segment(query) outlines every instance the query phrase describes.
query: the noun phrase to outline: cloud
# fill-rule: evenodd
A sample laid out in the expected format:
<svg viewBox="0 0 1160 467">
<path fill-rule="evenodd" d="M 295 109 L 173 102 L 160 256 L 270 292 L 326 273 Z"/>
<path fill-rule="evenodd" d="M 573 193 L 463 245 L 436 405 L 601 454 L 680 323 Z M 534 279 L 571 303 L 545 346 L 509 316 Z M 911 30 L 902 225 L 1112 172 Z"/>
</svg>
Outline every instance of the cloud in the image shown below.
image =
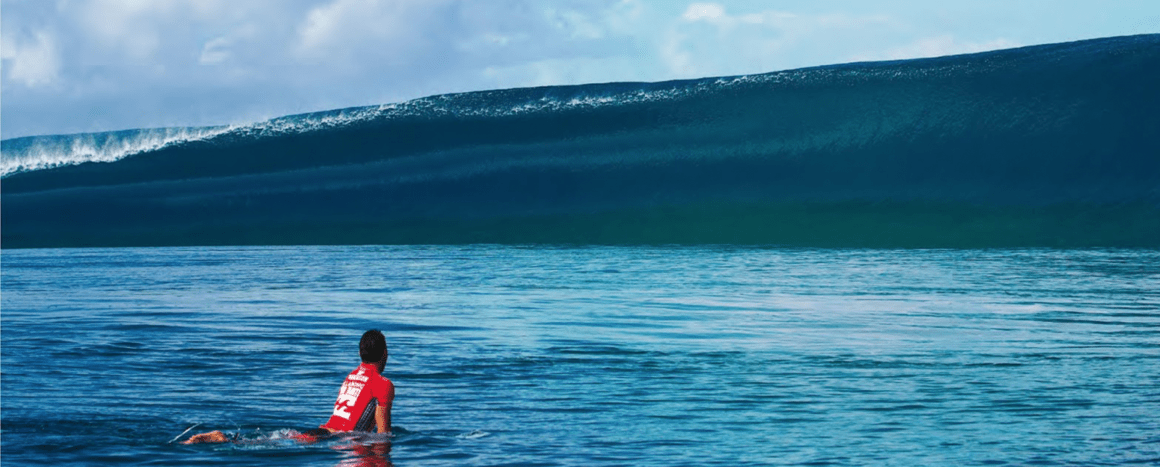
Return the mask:
<svg viewBox="0 0 1160 467">
<path fill-rule="evenodd" d="M 223 36 L 215 38 L 205 43 L 199 58 L 199 63 L 206 65 L 221 63 L 230 57 L 229 47 L 232 42 L 229 38 Z"/>
<path fill-rule="evenodd" d="M 548 59 L 502 67 L 490 66 L 483 69 L 480 73 L 482 78 L 500 88 L 558 85 L 563 84 L 584 84 L 589 83 L 630 80 L 635 76 L 639 76 L 639 61 L 630 56 L 626 57 Z"/>
<path fill-rule="evenodd" d="M 850 57 L 850 61 L 893 60 L 933 57 L 980 52 L 1017 47 L 1023 44 L 1003 38 L 999 38 L 982 42 L 966 42 L 958 40 L 952 35 L 945 34 L 936 36 L 923 38 L 902 46 L 890 48 L 881 52 L 857 54 Z"/>
<path fill-rule="evenodd" d="M 209 40 L 203 44 L 198 63 L 202 65 L 217 65 L 227 62 L 235 57 L 235 48 L 239 46 L 244 47 L 251 46 L 259 34 L 259 27 L 253 24 L 246 24 L 228 33 Z"/>
<path fill-rule="evenodd" d="M 688 6 L 680 17 L 661 37 L 658 44 L 658 51 L 670 73 L 678 77 L 688 78 L 718 75 L 759 73 L 794 67 L 820 64 L 815 57 L 806 56 L 799 51 L 804 48 L 821 49 L 829 43 L 854 35 L 871 33 L 896 26 L 897 22 L 886 15 L 876 14 L 857 15 L 829 13 L 823 14 L 807 14 L 776 10 L 766 10 L 733 14 L 720 3 L 693 3 Z"/>
<path fill-rule="evenodd" d="M 646 61 L 648 44 L 637 41 L 648 10 L 641 0 L 563 0 L 548 4 L 535 0 L 257 0 L 230 3 L 225 0 L 93 0 L 21 1 L 4 0 L 3 94 L 4 136 L 105 130 L 151 126 L 222 124 L 308 111 L 400 101 L 432 94 L 503 87 L 635 79 L 656 61 Z M 56 93 L 21 92 L 27 85 L 42 86 L 52 82 Z M 56 32 L 39 39 L 31 30 Z"/>
<path fill-rule="evenodd" d="M 215 25 L 228 24 L 238 15 L 252 12 L 262 2 L 234 4 L 219 0 L 60 0 L 58 9 L 77 31 L 106 57 L 119 56 L 126 59 L 140 61 L 155 58 L 187 35 L 198 35 L 197 29 L 209 26 L 212 31 Z"/>
<path fill-rule="evenodd" d="M 682 17 L 686 21 L 694 22 L 703 20 L 713 22 L 726 17 L 724 7 L 718 4 L 712 3 L 694 3 L 688 7 Z"/>
<path fill-rule="evenodd" d="M 492 88 L 576 83 L 578 79 L 606 77 L 632 79 L 638 76 L 619 72 L 628 69 L 612 58 L 639 55 L 634 36 L 640 29 L 638 22 L 645 9 L 639 0 L 560 1 L 547 4 L 532 0 L 496 0 L 485 2 L 454 0 L 333 0 L 309 9 L 297 26 L 292 55 L 301 66 L 329 62 L 327 72 L 334 80 L 350 83 L 373 78 L 383 90 L 410 89 L 408 98 L 428 94 Z M 393 96 L 384 92 L 380 100 L 399 99 L 398 90 Z M 590 66 L 615 66 L 615 70 Z M 361 103 L 376 102 L 365 98 Z"/>
<path fill-rule="evenodd" d="M 4 118 L 4 137 L 142 127 L 225 124 L 308 111 L 401 101 L 426 95 L 497 88 L 618 81 L 647 81 L 758 73 L 853 60 L 894 59 L 979 51 L 1040 42 L 1055 36 L 1022 34 L 1033 21 L 1049 22 L 1042 7 L 1024 6 L 1021 14 L 997 15 L 997 8 L 968 3 L 957 6 L 854 2 L 694 0 L 662 2 L 629 0 L 247 0 L 2 0 L 3 4 L 0 82 Z M 1051 21 L 1072 40 L 1088 23 Z M 1105 11 L 1094 5 L 1084 11 Z M 1120 16 L 1141 16 L 1125 10 Z"/>
<path fill-rule="evenodd" d="M 78 17 L 81 27 L 85 29 L 87 35 L 106 47 L 117 49 L 122 53 L 135 58 L 147 58 L 159 47 L 161 40 L 157 18 L 170 14 L 177 4 L 173 2 L 152 2 L 148 0 L 94 0 L 75 6 L 83 12 Z M 72 6 L 70 2 L 64 2 L 64 8 Z"/>
<path fill-rule="evenodd" d="M 34 87 L 52 84 L 58 80 L 61 65 L 54 36 L 45 31 L 36 31 L 29 42 L 21 42 L 14 38 L 5 35 L 0 42 L 0 58 L 5 61 L 4 68 L 8 79 L 22 84 L 28 87 Z"/>
<path fill-rule="evenodd" d="M 439 35 L 448 32 L 429 28 L 441 20 L 440 16 L 451 2 L 444 0 L 335 0 L 330 3 L 311 9 L 300 26 L 298 32 L 296 52 L 300 57 L 311 59 L 329 56 L 350 56 L 353 52 L 369 53 L 379 59 L 399 59 L 411 54 L 425 42 L 440 41 Z"/>
</svg>

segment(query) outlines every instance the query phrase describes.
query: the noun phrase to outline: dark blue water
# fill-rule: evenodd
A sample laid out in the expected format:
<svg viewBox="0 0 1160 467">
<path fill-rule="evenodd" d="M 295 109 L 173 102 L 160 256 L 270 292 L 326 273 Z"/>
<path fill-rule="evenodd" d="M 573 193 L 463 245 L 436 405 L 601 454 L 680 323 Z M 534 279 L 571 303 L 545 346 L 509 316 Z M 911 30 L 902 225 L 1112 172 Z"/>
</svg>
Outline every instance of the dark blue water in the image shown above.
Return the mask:
<svg viewBox="0 0 1160 467">
<path fill-rule="evenodd" d="M 1160 465 L 1160 253 L 1155 250 L 834 250 L 715 247 L 534 248 L 489 246 L 406 247 L 402 246 L 4 250 L 2 258 L 2 445 L 4 465 L 84 464 L 217 465 L 988 465 Z M 357 363 L 356 342 L 363 329 L 383 328 L 392 348 L 387 374 L 398 386 L 392 438 L 363 437 L 304 446 L 285 439 L 290 430 L 314 427 L 326 420 L 343 376 Z M 168 443 L 193 425 L 240 435 L 240 444 L 185 446 Z"/>
<path fill-rule="evenodd" d="M 736 244 L 823 247 L 1160 247 L 1160 85 L 1160 34 L 1090 40 L 929 59 L 837 65 L 748 76 L 653 83 L 617 83 L 501 90 L 429 97 L 403 103 L 291 116 L 234 128 L 157 129 L 8 139 L 0 143 L 4 221 L 0 227 L 3 247 L 325 244 Z"/>
</svg>

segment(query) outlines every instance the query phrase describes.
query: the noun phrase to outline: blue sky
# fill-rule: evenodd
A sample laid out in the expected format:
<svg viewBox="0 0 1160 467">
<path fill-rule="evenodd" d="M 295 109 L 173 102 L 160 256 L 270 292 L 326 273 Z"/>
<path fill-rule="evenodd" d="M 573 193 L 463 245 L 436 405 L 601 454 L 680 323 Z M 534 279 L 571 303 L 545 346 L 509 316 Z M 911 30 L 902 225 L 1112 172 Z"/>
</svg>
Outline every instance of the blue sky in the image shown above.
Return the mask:
<svg viewBox="0 0 1160 467">
<path fill-rule="evenodd" d="M 650 81 L 754 73 L 854 61 L 924 57 L 1110 36 L 1160 32 L 1160 0 L 1071 1 L 1067 0 L 709 1 L 577 0 L 4 0 L 0 1 L 0 133 L 4 137 L 155 127 L 244 123 L 283 115 L 335 108 L 396 102 L 432 94 L 513 87 L 617 81 Z"/>
</svg>

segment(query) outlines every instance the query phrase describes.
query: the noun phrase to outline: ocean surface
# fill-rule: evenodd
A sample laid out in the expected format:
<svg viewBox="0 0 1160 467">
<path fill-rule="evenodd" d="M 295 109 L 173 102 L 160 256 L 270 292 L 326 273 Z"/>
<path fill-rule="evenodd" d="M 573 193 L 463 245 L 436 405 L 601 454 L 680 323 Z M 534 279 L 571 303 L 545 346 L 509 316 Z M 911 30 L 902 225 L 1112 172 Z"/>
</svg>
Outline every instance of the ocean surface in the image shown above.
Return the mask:
<svg viewBox="0 0 1160 467">
<path fill-rule="evenodd" d="M 35 136 L 0 140 L 1 243 L 4 248 L 51 247 L 341 244 L 733 244 L 860 248 L 1160 247 L 1160 33 L 1089 40 L 926 59 L 834 65 L 761 74 L 653 83 L 611 83 L 498 90 L 434 96 L 404 102 L 288 116 L 241 126 L 128 130 L 93 134 Z"/>
<path fill-rule="evenodd" d="M 1160 465 L 1160 251 L 1145 249 L 979 249 L 955 250 L 803 249 L 724 246 L 690 247 L 326 246 L 4 250 L 1 257 L 2 457 L 4 465 L 524 465 L 528 466 L 821 465 Z M 289 433 L 319 425 L 329 414 L 342 379 L 357 363 L 357 339 L 366 328 L 382 328 L 391 346 L 386 374 L 398 385 L 392 437 L 362 436 L 306 445 L 285 439 Z M 174 442 L 191 433 L 219 429 L 238 436 L 237 444 L 184 446 Z"/>
</svg>

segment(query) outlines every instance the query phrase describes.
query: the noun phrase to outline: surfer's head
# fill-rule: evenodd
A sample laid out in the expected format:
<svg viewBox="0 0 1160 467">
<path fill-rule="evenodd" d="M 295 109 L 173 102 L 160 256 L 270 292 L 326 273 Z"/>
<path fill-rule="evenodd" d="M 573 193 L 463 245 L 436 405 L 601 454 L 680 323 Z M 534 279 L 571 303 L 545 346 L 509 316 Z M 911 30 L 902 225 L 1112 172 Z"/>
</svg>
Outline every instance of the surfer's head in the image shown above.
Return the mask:
<svg viewBox="0 0 1160 467">
<path fill-rule="evenodd" d="M 380 373 L 385 366 L 388 354 L 387 344 L 384 336 L 380 330 L 373 329 L 365 332 L 360 340 L 359 349 L 362 362 L 367 363 L 377 363 Z"/>
</svg>

